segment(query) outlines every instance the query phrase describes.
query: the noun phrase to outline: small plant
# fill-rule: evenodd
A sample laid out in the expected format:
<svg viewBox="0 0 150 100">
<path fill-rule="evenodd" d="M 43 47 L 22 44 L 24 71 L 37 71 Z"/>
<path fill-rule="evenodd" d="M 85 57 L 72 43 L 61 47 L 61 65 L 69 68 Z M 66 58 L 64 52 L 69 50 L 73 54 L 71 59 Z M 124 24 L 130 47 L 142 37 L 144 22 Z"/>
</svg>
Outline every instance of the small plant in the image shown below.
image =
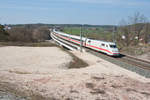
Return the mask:
<svg viewBox="0 0 150 100">
<path fill-rule="evenodd" d="M 31 74 L 33 73 L 22 71 L 13 71 L 9 70 L 10 73 L 23 74 Z"/>
<path fill-rule="evenodd" d="M 85 86 L 86 84 L 86 88 L 93 89 L 95 87 L 93 83 L 86 83 Z"/>
</svg>

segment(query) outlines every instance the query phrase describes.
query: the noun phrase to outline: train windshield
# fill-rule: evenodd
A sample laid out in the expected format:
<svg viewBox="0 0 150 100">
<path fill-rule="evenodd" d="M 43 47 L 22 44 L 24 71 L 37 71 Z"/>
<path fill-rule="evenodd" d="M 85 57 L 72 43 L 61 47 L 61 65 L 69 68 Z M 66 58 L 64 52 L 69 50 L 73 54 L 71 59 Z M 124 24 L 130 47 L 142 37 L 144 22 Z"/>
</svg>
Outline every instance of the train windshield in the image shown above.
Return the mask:
<svg viewBox="0 0 150 100">
<path fill-rule="evenodd" d="M 117 46 L 115 45 L 110 45 L 111 48 L 117 48 Z"/>
</svg>

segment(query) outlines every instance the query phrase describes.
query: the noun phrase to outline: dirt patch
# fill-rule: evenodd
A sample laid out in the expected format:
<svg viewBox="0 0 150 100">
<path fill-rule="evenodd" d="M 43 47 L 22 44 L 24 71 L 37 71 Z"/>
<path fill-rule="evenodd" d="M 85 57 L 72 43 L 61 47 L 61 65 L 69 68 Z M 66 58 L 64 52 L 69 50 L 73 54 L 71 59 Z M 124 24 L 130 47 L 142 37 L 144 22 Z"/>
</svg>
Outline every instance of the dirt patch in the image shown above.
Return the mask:
<svg viewBox="0 0 150 100">
<path fill-rule="evenodd" d="M 121 68 L 111 63 L 99 58 L 85 52 L 81 53 L 76 51 L 71 52 L 80 59 L 81 59 L 89 65 L 88 67 L 78 68 L 78 67 L 67 69 L 66 64 L 68 68 L 68 66 L 73 59 L 69 54 L 56 47 L 39 48 L 39 47 L 34 48 L 30 47 L 1 47 L 0 50 L 0 89 L 3 89 L 3 91 L 8 91 L 21 96 L 26 97 L 30 97 L 29 100 L 97 100 L 101 99 L 106 100 L 139 100 L 143 99 L 148 100 L 150 99 L 150 80 L 138 75 L 134 73 Z M 78 64 L 76 62 L 72 64 Z"/>
<path fill-rule="evenodd" d="M 28 100 L 26 98 L 20 97 L 8 92 L 0 91 L 0 100 Z"/>
</svg>

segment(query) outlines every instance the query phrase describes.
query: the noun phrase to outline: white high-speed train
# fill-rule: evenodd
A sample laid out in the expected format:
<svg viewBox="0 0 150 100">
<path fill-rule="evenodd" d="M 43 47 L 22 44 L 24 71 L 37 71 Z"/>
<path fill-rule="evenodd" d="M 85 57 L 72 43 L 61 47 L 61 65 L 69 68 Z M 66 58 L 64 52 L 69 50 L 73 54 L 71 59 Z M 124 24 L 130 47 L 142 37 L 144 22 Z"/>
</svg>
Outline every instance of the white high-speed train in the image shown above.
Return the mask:
<svg viewBox="0 0 150 100">
<path fill-rule="evenodd" d="M 83 37 L 82 38 L 83 46 L 89 48 L 90 48 L 94 50 L 99 51 L 111 56 L 119 56 L 120 54 L 118 49 L 115 43 L 113 42 L 109 42 L 97 40 L 87 38 Z M 72 35 L 57 31 L 54 29 L 53 30 L 53 34 L 59 38 L 60 38 L 67 41 L 71 42 L 75 44 L 80 45 L 81 39 L 80 41 L 80 36 L 78 36 Z"/>
</svg>

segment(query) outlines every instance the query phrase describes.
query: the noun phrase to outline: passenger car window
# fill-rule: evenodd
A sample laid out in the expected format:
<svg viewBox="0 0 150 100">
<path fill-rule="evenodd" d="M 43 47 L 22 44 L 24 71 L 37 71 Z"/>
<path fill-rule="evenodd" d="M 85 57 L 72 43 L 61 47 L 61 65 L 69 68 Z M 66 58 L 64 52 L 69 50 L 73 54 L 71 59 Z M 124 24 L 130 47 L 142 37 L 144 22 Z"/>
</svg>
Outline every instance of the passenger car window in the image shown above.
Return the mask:
<svg viewBox="0 0 150 100">
<path fill-rule="evenodd" d="M 100 44 L 103 46 L 105 46 L 105 44 Z"/>
</svg>

